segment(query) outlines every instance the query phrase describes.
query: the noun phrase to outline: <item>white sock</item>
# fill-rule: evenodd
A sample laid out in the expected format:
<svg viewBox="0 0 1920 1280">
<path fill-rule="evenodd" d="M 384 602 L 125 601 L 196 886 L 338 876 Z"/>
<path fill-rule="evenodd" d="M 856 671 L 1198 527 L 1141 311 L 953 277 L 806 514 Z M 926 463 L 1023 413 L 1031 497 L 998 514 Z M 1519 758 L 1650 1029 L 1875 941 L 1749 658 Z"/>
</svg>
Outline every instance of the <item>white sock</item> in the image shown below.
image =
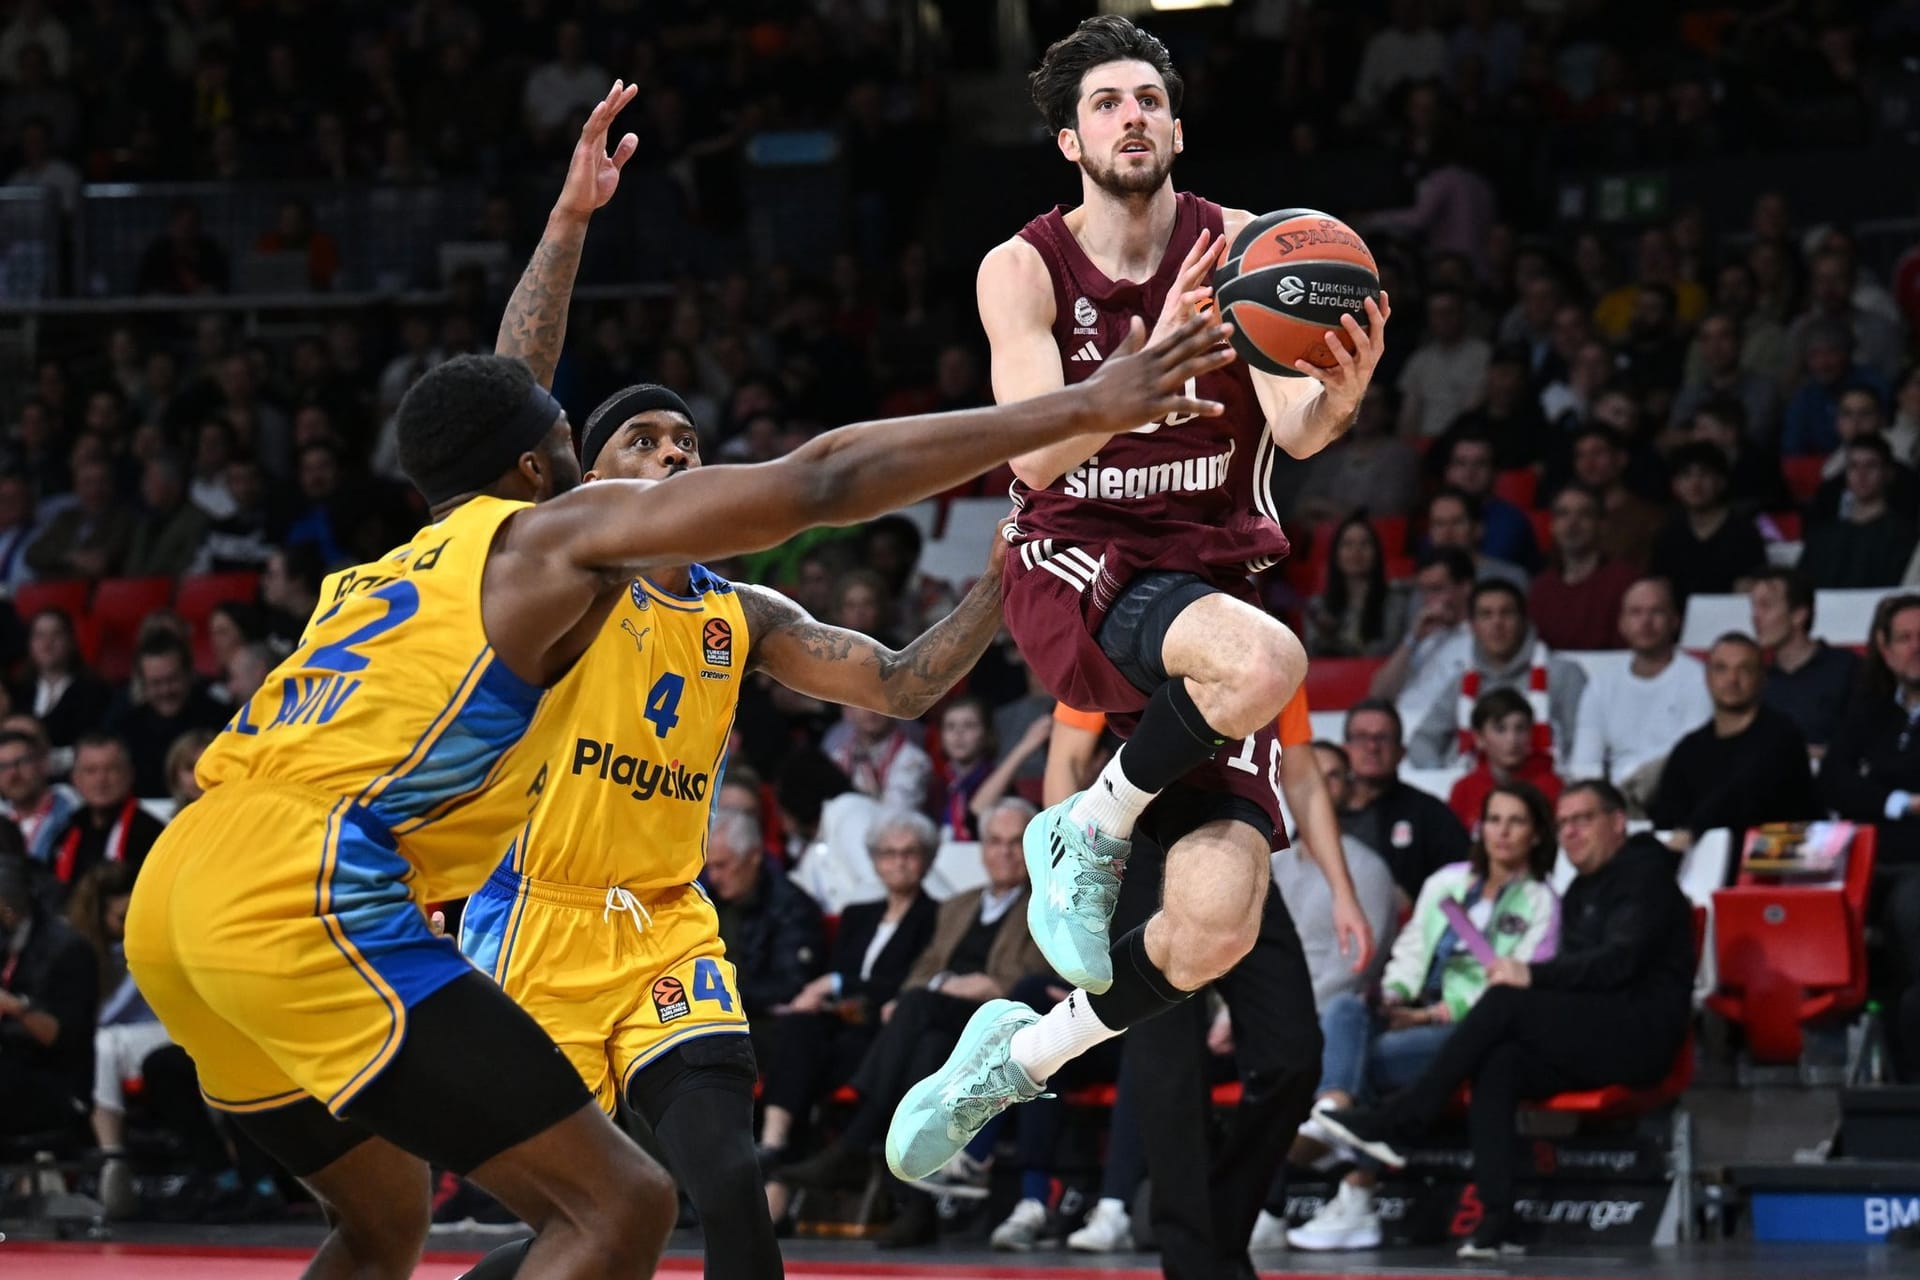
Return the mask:
<svg viewBox="0 0 1920 1280">
<path fill-rule="evenodd" d="M 1106 1027 L 1092 1010 L 1087 993 L 1077 989 L 1038 1020 L 1016 1031 L 1009 1042 L 1010 1055 L 1036 1085 L 1042 1085 L 1065 1064 L 1093 1046 L 1119 1035 L 1120 1031 Z"/>
<path fill-rule="evenodd" d="M 1127 1215 L 1127 1206 L 1125 1201 L 1114 1197 L 1101 1197 L 1096 1207 L 1096 1212 L 1103 1209 Z"/>
<path fill-rule="evenodd" d="M 1068 815 L 1076 825 L 1091 825 L 1101 832 L 1116 839 L 1128 839 L 1140 815 L 1159 793 L 1142 790 L 1127 780 L 1119 763 L 1127 748 L 1124 744 L 1109 760 L 1095 780 L 1075 801 Z"/>
</svg>

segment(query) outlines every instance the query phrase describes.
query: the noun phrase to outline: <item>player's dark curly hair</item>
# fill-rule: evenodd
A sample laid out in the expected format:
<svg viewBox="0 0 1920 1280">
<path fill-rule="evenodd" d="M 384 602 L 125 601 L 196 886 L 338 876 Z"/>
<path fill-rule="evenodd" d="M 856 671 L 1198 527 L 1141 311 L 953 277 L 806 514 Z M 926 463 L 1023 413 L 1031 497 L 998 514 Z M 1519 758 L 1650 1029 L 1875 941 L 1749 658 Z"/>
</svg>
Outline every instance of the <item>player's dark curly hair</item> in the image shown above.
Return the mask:
<svg viewBox="0 0 1920 1280">
<path fill-rule="evenodd" d="M 1164 43 L 1123 16 L 1105 15 L 1084 19 L 1072 33 L 1048 47 L 1038 68 L 1029 75 L 1031 97 L 1053 132 L 1075 128 L 1082 79 L 1089 69 L 1111 62 L 1136 60 L 1148 63 L 1159 73 L 1166 86 L 1170 108 L 1176 117 L 1182 105 L 1184 84 Z"/>
<path fill-rule="evenodd" d="M 423 479 L 446 474 L 480 443 L 497 437 L 523 410 L 535 379 L 527 366 L 516 359 L 490 355 L 461 355 L 432 368 L 408 390 L 397 408 L 396 421 L 399 464 L 417 488 Z"/>
</svg>

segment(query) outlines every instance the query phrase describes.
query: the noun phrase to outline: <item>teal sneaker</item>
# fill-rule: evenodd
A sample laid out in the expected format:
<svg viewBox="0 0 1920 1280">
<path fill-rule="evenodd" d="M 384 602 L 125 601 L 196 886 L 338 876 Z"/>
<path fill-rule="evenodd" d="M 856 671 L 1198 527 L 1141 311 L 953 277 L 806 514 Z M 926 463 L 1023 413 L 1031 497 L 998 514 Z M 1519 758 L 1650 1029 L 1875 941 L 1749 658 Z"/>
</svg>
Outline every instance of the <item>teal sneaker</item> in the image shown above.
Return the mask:
<svg viewBox="0 0 1920 1280">
<path fill-rule="evenodd" d="M 903 1097 L 890 1123 L 885 1146 L 888 1167 L 904 1183 L 924 1180 L 943 1167 L 975 1137 L 989 1120 L 1010 1106 L 1042 1096 L 1044 1092 L 1009 1055 L 1010 1040 L 1016 1031 L 1039 1020 L 1040 1015 L 1025 1005 L 998 998 L 982 1005 L 971 1017 L 947 1062 L 936 1072 L 913 1086 Z"/>
<path fill-rule="evenodd" d="M 1022 843 L 1031 886 L 1027 912 L 1030 934 L 1056 973 L 1064 980 L 1093 994 L 1106 992 L 1112 983 L 1109 928 L 1115 908 L 1125 863 L 1132 849 L 1129 841 L 1114 838 L 1073 822 L 1068 815 L 1080 792 L 1065 801 L 1041 812 L 1027 826 Z"/>
</svg>

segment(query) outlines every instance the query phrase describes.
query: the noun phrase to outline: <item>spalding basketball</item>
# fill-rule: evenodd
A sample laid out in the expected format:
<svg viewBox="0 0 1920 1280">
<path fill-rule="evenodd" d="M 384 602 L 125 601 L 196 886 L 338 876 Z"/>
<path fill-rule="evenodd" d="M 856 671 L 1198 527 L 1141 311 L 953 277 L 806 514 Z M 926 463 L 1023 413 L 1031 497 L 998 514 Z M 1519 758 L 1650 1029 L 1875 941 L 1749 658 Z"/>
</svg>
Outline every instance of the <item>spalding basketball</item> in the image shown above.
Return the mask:
<svg viewBox="0 0 1920 1280">
<path fill-rule="evenodd" d="M 1381 296 L 1375 259 L 1365 242 L 1349 226 L 1325 213 L 1306 209 L 1286 209 L 1255 218 L 1235 238 L 1226 258 L 1213 274 L 1214 298 L 1222 313 L 1235 325 L 1230 342 L 1250 366 L 1278 376 L 1306 376 L 1292 366 L 1299 359 L 1320 368 L 1333 368 L 1337 362 L 1324 337 L 1330 331 L 1341 332 L 1340 316 L 1350 312 L 1365 326 L 1364 300 Z"/>
</svg>

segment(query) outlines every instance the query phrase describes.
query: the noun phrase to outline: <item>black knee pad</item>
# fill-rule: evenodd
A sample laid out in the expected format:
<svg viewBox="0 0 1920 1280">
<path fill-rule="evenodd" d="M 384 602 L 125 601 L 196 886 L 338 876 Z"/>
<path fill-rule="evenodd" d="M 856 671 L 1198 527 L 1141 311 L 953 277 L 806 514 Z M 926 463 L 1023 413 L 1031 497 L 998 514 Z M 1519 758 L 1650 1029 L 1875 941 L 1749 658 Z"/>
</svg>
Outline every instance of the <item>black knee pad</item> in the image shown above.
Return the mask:
<svg viewBox="0 0 1920 1280">
<path fill-rule="evenodd" d="M 1209 594 L 1219 594 L 1219 589 L 1190 573 L 1157 571 L 1139 574 L 1127 585 L 1107 613 L 1096 638 L 1104 654 L 1129 681 L 1148 694 L 1169 680 L 1163 657 L 1165 637 L 1176 619 L 1189 604 Z"/>
<path fill-rule="evenodd" d="M 633 1074 L 626 1089 L 626 1098 L 631 1107 L 657 1129 L 668 1108 L 696 1091 L 716 1089 L 751 1100 L 759 1076 L 752 1039 L 746 1034 L 725 1033 L 702 1037 L 675 1047 Z"/>
</svg>

